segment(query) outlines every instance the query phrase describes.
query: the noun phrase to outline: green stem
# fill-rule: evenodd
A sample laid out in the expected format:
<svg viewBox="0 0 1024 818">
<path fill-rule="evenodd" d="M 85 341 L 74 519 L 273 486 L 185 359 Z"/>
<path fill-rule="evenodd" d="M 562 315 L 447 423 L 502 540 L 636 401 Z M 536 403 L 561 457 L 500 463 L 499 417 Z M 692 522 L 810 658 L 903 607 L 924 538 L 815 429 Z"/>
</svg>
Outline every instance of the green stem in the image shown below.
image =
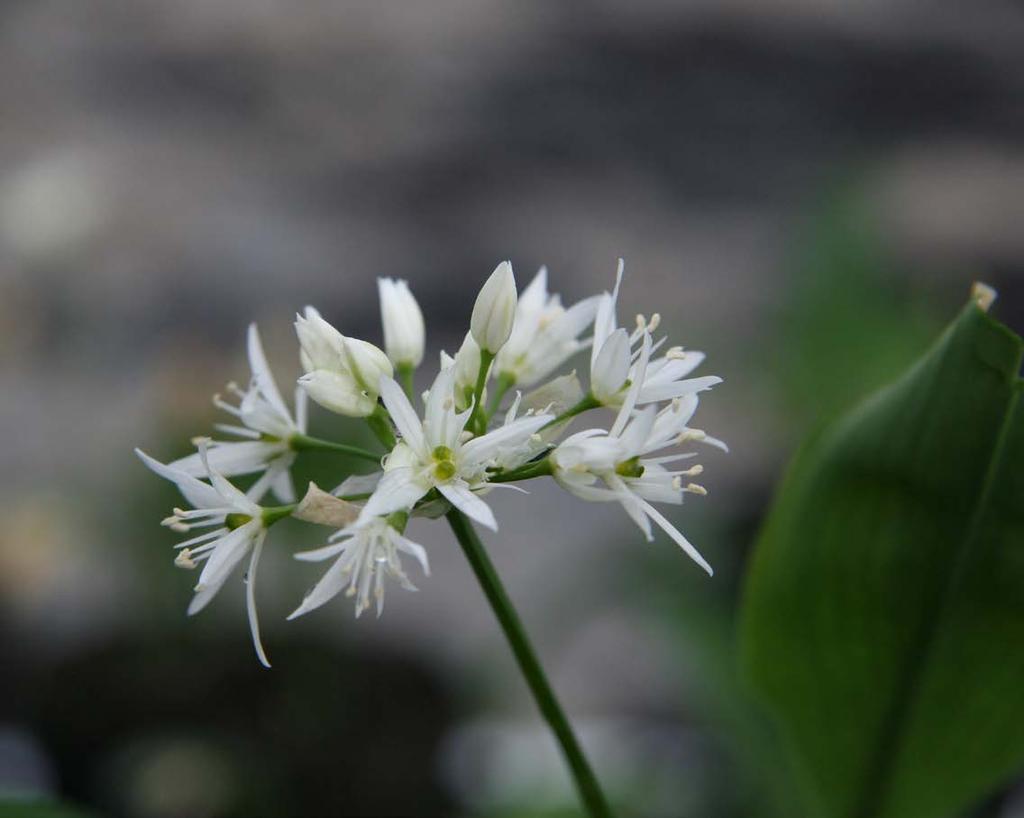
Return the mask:
<svg viewBox="0 0 1024 818">
<path fill-rule="evenodd" d="M 503 372 L 498 375 L 493 393 L 490 397 L 488 404 L 488 417 L 493 416 L 498 409 L 505 394 L 515 385 L 516 381 L 515 376 L 507 372 Z"/>
<path fill-rule="evenodd" d="M 374 413 L 365 419 L 371 430 L 384 447 L 389 451 L 394 448 L 396 441 L 390 418 L 386 410 L 382 405 L 378 404 L 375 408 Z"/>
<path fill-rule="evenodd" d="M 491 483 L 498 483 L 511 482 L 530 479 L 543 476 L 548 476 L 552 474 L 552 467 L 549 459 L 545 456 L 543 459 L 527 464 L 506 472 L 500 472 L 488 476 L 487 481 Z"/>
<path fill-rule="evenodd" d="M 262 510 L 262 518 L 265 527 L 269 527 L 280 520 L 285 518 L 291 516 L 298 504 L 290 504 L 286 505 L 273 507 L 264 507 Z"/>
<path fill-rule="evenodd" d="M 401 384 L 409 399 L 413 400 L 414 381 L 413 376 L 415 367 L 408 363 L 402 363 L 397 365 L 396 369 L 397 379 Z"/>
<path fill-rule="evenodd" d="M 447 515 L 447 519 L 467 558 L 503 630 L 522 673 L 542 714 L 559 743 L 572 775 L 582 802 L 592 818 L 611 818 L 612 813 L 596 778 L 548 681 L 517 614 L 482 544 L 468 519 L 458 509 L 452 508 Z"/>
<path fill-rule="evenodd" d="M 491 365 L 496 355 L 485 349 L 481 349 L 480 358 L 480 366 L 473 395 L 474 399 L 474 407 L 467 425 L 477 436 L 486 433 L 487 417 L 483 404 L 483 395 Z"/>
<path fill-rule="evenodd" d="M 579 402 L 555 418 L 544 426 L 541 430 L 549 428 L 565 421 L 585 411 L 599 407 L 603 404 L 590 393 L 589 391 Z"/>
<path fill-rule="evenodd" d="M 289 440 L 290 447 L 296 451 L 333 451 L 343 453 L 355 457 L 371 461 L 379 465 L 382 455 L 358 447 L 312 437 L 302 434 L 295 434 Z"/>
</svg>

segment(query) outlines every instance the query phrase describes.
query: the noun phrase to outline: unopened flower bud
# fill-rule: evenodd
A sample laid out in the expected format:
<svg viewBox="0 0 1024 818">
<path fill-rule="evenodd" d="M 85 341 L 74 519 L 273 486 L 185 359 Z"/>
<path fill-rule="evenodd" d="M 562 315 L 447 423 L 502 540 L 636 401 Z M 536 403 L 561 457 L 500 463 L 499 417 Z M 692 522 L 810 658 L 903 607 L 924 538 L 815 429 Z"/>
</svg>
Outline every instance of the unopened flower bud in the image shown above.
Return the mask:
<svg viewBox="0 0 1024 818">
<path fill-rule="evenodd" d="M 471 330 L 473 337 L 481 349 L 495 355 L 509 338 L 512 331 L 517 303 L 517 291 L 511 262 L 505 261 L 499 264 L 483 286 L 476 300 L 471 319 Z"/>
<path fill-rule="evenodd" d="M 395 366 L 403 365 L 417 367 L 421 362 L 424 354 L 425 340 L 424 320 L 420 309 L 406 282 L 389 278 L 379 278 L 378 285 L 385 349 L 388 357 Z"/>
<path fill-rule="evenodd" d="M 307 373 L 318 369 L 337 370 L 343 354 L 344 336 L 321 316 L 315 308 L 307 305 L 304 316 L 296 315 L 295 327 L 301 349 L 300 357 L 303 368 Z"/>
<path fill-rule="evenodd" d="M 393 377 L 393 368 L 391 362 L 382 350 L 370 343 L 357 339 L 345 337 L 344 342 L 345 361 L 352 375 L 358 384 L 371 395 L 376 396 L 379 391 L 379 384 L 382 377 Z"/>
</svg>

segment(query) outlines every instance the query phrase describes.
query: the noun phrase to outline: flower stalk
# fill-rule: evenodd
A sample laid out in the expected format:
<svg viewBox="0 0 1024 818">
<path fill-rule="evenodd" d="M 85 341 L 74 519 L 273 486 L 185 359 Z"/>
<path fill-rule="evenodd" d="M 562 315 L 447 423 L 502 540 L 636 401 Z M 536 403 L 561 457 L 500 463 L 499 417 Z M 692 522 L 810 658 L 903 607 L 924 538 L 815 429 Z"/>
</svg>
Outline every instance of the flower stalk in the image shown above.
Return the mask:
<svg viewBox="0 0 1024 818">
<path fill-rule="evenodd" d="M 542 715 L 553 732 L 568 765 L 581 800 L 591 818 L 611 818 L 612 813 L 595 775 L 554 693 L 515 609 L 479 538 L 468 519 L 458 509 L 452 508 L 447 515 L 449 524 L 498 620 L 521 671 Z"/>
<path fill-rule="evenodd" d="M 300 434 L 295 434 L 289 440 L 291 448 L 296 451 L 333 451 L 373 462 L 379 464 L 381 455 L 356 446 L 322 439 Z"/>
</svg>

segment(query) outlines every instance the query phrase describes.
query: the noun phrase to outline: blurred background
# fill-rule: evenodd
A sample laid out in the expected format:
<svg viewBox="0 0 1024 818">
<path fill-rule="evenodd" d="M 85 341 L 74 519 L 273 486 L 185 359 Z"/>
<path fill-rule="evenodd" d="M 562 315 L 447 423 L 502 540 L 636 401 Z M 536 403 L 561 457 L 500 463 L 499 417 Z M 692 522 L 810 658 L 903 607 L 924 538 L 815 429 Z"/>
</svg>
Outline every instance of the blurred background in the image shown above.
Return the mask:
<svg viewBox="0 0 1024 818">
<path fill-rule="evenodd" d="M 459 344 L 478 287 L 500 259 L 511 258 L 522 286 L 543 262 L 567 302 L 611 286 L 617 257 L 627 260 L 619 320 L 658 310 L 672 342 L 709 353 L 703 372 L 726 378 L 702 403 L 697 424 L 730 442 L 732 454 L 705 457 L 707 496 L 688 503 L 673 518 L 718 569 L 710 581 L 663 536 L 648 545 L 617 508 L 584 504 L 550 485 L 494 499 L 503 530 L 487 544 L 602 777 L 626 816 L 797 816 L 775 735 L 736 679 L 732 625 L 747 556 L 786 459 L 809 430 L 913 361 L 981 278 L 1001 290 L 995 313 L 1019 330 L 1024 324 L 1024 11 L 1018 2 L 751 0 L 385 4 L 270 0 L 8 1 L 0 5 L 0 428 L 0 792 L 10 798 L 63 800 L 101 814 L 155 818 L 242 816 L 551 816 L 576 814 L 575 795 L 472 575 L 443 523 L 413 521 L 409 534 L 428 547 L 434 574 L 413 595 L 391 588 L 384 617 L 354 620 L 347 599 L 293 623 L 283 621 L 319 572 L 290 558 L 322 534 L 288 521 L 275 529 L 261 570 L 260 605 L 271 672 L 256 664 L 245 623 L 242 580 L 232 580 L 202 616 L 185 621 L 192 577 L 172 567 L 174 535 L 157 524 L 178 498 L 131 455 L 135 444 L 164 461 L 179 456 L 220 417 L 209 395 L 247 376 L 243 330 L 256 318 L 281 385 L 299 375 L 292 314 L 310 302 L 345 333 L 380 342 L 375 276 L 407 277 L 427 316 L 429 360 Z M 313 454 L 298 476 L 325 481 L 352 464 Z M 314 411 L 314 431 L 358 438 L 363 431 Z M 986 814 L 1024 816 L 1024 799 L 1008 791 Z"/>
</svg>

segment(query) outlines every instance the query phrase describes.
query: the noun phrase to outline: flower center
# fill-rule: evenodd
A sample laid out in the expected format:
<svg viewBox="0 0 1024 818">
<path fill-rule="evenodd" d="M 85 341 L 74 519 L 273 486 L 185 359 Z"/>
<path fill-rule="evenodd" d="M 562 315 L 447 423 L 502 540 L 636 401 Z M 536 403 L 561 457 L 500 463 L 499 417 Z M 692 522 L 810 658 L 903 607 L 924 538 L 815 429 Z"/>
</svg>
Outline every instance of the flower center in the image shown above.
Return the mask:
<svg viewBox="0 0 1024 818">
<path fill-rule="evenodd" d="M 617 464 L 615 468 L 615 473 L 623 477 L 629 477 L 638 478 L 642 476 L 645 470 L 643 465 L 639 464 L 639 457 L 637 456 Z"/>
<path fill-rule="evenodd" d="M 453 459 L 455 454 L 448 446 L 440 445 L 433 450 L 432 454 L 435 464 L 433 469 L 435 478 L 442 481 L 448 480 L 455 475 L 457 470 Z"/>
<path fill-rule="evenodd" d="M 225 518 L 225 524 L 230 530 L 234 530 L 244 525 L 252 520 L 252 517 L 248 515 L 240 513 L 230 513 Z"/>
</svg>

